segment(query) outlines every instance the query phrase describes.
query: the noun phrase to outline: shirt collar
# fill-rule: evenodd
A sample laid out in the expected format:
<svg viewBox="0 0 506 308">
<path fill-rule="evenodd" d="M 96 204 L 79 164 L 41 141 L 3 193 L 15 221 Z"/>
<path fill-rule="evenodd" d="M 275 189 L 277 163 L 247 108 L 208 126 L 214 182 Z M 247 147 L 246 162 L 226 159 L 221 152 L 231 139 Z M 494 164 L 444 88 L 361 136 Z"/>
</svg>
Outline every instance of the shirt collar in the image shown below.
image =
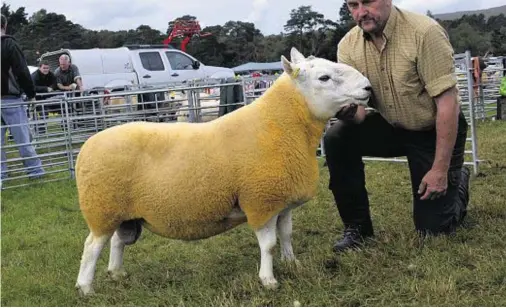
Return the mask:
<svg viewBox="0 0 506 308">
<path fill-rule="evenodd" d="M 385 36 L 387 40 L 391 39 L 392 36 L 395 28 L 397 17 L 397 8 L 394 6 L 392 6 L 390 14 L 384 29 L 383 31 L 383 35 Z M 362 29 L 363 37 L 367 40 L 371 40 L 371 38 L 370 34 L 365 32 Z"/>
</svg>

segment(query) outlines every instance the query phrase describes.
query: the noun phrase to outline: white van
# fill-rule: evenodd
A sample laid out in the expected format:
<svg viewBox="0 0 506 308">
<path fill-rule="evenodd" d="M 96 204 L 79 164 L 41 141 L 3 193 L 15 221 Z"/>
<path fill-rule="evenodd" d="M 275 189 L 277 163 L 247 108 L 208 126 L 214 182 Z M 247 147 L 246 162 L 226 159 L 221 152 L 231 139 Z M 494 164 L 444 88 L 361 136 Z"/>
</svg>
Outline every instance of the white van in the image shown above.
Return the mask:
<svg viewBox="0 0 506 308">
<path fill-rule="evenodd" d="M 52 72 L 58 67 L 58 59 L 63 54 L 67 54 L 71 60 L 79 69 L 85 90 L 104 89 L 111 91 L 118 89 L 124 89 L 125 86 L 144 87 L 161 86 L 193 79 L 217 79 L 234 77 L 234 71 L 230 68 L 210 66 L 205 65 L 187 53 L 164 45 L 128 45 L 123 47 L 115 48 L 69 49 L 65 49 L 44 53 L 39 59 L 48 61 Z"/>
</svg>

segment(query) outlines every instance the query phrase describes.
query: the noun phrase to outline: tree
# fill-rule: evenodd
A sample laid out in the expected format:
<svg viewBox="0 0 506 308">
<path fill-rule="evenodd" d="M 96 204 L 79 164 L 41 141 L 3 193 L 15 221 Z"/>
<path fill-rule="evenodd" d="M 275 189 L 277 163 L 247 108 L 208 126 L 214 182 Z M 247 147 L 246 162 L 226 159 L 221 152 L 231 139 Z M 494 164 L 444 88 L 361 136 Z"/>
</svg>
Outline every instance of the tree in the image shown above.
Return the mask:
<svg viewBox="0 0 506 308">
<path fill-rule="evenodd" d="M 491 46 L 492 52 L 496 55 L 506 55 L 506 26 L 502 26 L 500 30 L 494 30 L 491 35 Z"/>
<path fill-rule="evenodd" d="M 241 65 L 245 62 L 254 61 L 259 59 L 259 52 L 263 49 L 260 42 L 263 40 L 263 36 L 253 23 L 238 21 L 227 21 L 223 27 L 221 35 L 225 40 L 226 48 L 224 51 L 224 59 L 227 64 L 231 66 Z"/>
<path fill-rule="evenodd" d="M 486 53 L 490 48 L 490 39 L 488 33 L 483 33 L 478 30 L 474 28 L 468 23 L 465 22 L 460 24 L 456 29 L 450 29 L 449 35 L 451 42 L 454 48 L 459 52 L 463 52 L 466 50 L 470 50 L 473 55 L 482 55 Z"/>
<path fill-rule="evenodd" d="M 214 65 L 218 66 L 224 64 L 224 59 L 223 55 L 227 47 L 226 44 L 226 38 L 221 36 L 221 33 L 223 33 L 223 27 L 218 25 L 215 26 L 205 27 L 202 31 L 214 34 L 205 38 L 205 39 L 192 41 L 192 44 L 188 44 L 187 52 L 191 54 L 198 59 L 204 63 L 208 65 Z"/>
<path fill-rule="evenodd" d="M 16 34 L 18 40 L 25 53 L 28 63 L 35 65 L 35 61 L 38 54 L 63 48 L 87 48 L 85 37 L 86 31 L 83 27 L 68 20 L 64 15 L 53 13 L 46 13 L 43 9 L 41 11 L 34 13 L 29 23 L 23 26 Z"/>
<path fill-rule="evenodd" d="M 6 17 L 8 26 L 8 34 L 15 36 L 20 30 L 24 26 L 28 24 L 27 15 L 24 7 L 20 7 L 15 11 L 10 11 L 10 5 L 8 5 L 4 2 L 1 7 L 1 13 Z"/>
<path fill-rule="evenodd" d="M 301 6 L 297 9 L 293 9 L 290 14 L 290 18 L 284 26 L 285 31 L 289 31 L 288 43 L 298 46 L 299 51 L 303 53 L 318 56 L 325 46 L 322 44 L 337 26 L 337 23 L 324 18 L 324 15 L 313 10 L 311 6 Z"/>
<path fill-rule="evenodd" d="M 173 20 L 168 22 L 168 28 L 166 33 L 168 36 L 172 30 L 174 26 L 174 22 L 177 20 L 197 20 L 196 16 L 190 15 L 184 15 L 182 16 L 177 18 Z"/>
<path fill-rule="evenodd" d="M 186 51 L 208 65 L 232 67 L 251 61 L 265 62 L 279 61 L 281 55 L 289 56 L 290 48 L 295 46 L 306 55 L 310 54 L 336 61 L 337 45 L 342 38 L 355 24 L 345 1 L 343 1 L 334 20 L 325 19 L 324 15 L 313 10 L 311 6 L 302 6 L 291 10 L 289 19 L 285 23 L 282 33 L 265 36 L 251 23 L 239 21 L 229 21 L 222 25 L 214 25 L 203 28 L 202 32 L 212 32 L 210 37 L 192 39 Z M 5 1 L 0 9 L 7 18 L 9 23 L 8 33 L 16 37 L 27 58 L 29 64 L 34 65 L 40 54 L 62 48 L 111 48 L 140 43 L 146 44 L 161 43 L 167 34 L 146 25 L 137 25 L 133 28 L 116 31 L 96 31 L 85 28 L 68 20 L 62 15 L 42 9 L 34 13 L 28 19 L 24 7 L 13 9 Z M 484 55 L 488 50 L 499 56 L 506 55 L 506 17 L 503 13 L 486 18 L 482 15 L 474 14 L 451 20 L 437 20 L 448 32 L 456 53 L 462 53 L 468 49 L 475 55 Z M 191 15 L 182 15 L 180 19 L 192 20 L 197 18 Z M 175 39 L 172 43 L 178 47 L 182 39 Z M 432 16 L 431 12 L 427 10 L 427 15 Z M 173 20 L 168 22 L 169 27 Z"/>
<path fill-rule="evenodd" d="M 133 30 L 129 30 L 127 35 L 125 44 L 161 44 L 165 36 L 159 30 L 153 29 L 147 25 L 140 25 L 137 29 Z"/>
<path fill-rule="evenodd" d="M 346 31 L 348 31 L 356 25 L 356 23 L 353 18 L 349 9 L 346 1 L 344 1 L 339 11 L 339 25 Z"/>
<path fill-rule="evenodd" d="M 500 31 L 501 28 L 506 25 L 506 17 L 505 15 L 501 13 L 500 15 L 492 16 L 489 17 L 487 21 L 486 28 L 487 31 L 491 31 L 498 30 Z"/>
</svg>

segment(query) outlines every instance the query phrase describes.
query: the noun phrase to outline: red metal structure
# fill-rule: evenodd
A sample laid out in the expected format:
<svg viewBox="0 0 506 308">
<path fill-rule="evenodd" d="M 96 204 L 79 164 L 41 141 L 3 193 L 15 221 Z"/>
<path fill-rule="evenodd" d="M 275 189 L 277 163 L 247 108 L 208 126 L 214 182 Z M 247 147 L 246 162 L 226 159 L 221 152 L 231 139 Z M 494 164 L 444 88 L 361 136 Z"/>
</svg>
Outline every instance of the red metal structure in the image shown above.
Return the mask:
<svg viewBox="0 0 506 308">
<path fill-rule="evenodd" d="M 169 23 L 170 32 L 167 38 L 163 42 L 164 45 L 168 46 L 173 39 L 177 37 L 185 37 L 181 43 L 181 50 L 186 52 L 186 47 L 190 40 L 194 37 L 205 37 L 213 34 L 208 32 L 202 33 L 200 25 L 198 20 L 192 19 L 183 19 L 179 18 Z"/>
</svg>

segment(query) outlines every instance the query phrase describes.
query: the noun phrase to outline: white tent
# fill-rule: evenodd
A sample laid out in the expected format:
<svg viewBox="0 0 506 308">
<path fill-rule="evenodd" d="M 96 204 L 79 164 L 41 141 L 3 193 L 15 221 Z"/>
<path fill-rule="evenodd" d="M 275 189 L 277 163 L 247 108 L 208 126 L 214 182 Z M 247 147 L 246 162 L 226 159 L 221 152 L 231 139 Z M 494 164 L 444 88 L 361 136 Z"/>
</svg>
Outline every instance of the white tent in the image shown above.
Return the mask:
<svg viewBox="0 0 506 308">
<path fill-rule="evenodd" d="M 281 61 L 276 61 L 278 62 L 269 62 L 265 63 L 253 62 L 246 63 L 232 68 L 233 71 L 237 73 L 241 72 L 254 71 L 260 71 L 264 70 L 266 71 L 279 70 L 283 70 L 283 67 Z"/>
</svg>

